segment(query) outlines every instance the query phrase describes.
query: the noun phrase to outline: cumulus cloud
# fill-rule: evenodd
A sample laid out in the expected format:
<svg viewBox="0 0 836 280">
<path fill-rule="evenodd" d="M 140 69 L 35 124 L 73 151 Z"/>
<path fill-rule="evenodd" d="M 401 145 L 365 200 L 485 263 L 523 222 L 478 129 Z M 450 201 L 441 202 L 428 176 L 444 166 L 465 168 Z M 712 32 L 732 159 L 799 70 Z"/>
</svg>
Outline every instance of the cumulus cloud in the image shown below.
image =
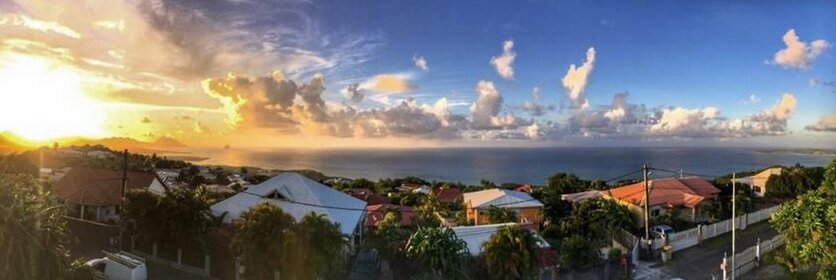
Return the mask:
<svg viewBox="0 0 836 280">
<path fill-rule="evenodd" d="M 833 115 L 821 117 L 817 122 L 812 124 L 805 127 L 806 130 L 822 132 L 836 132 L 836 114 L 831 114 Z"/>
<path fill-rule="evenodd" d="M 773 58 L 772 63 L 783 66 L 785 68 L 794 68 L 805 69 L 811 67 L 815 59 L 830 47 L 830 43 L 822 39 L 815 40 L 808 44 L 808 43 L 800 40 L 794 29 L 791 29 L 783 35 L 783 41 L 787 47 L 775 53 Z"/>
<path fill-rule="evenodd" d="M 536 101 L 537 100 L 539 100 L 540 96 L 540 88 L 536 86 L 534 87 L 533 88 L 531 94 L 533 99 Z"/>
<path fill-rule="evenodd" d="M 513 79 L 514 72 L 513 68 L 513 64 L 516 56 L 516 54 L 513 50 L 514 42 L 511 40 L 507 40 L 503 42 L 503 52 L 501 55 L 492 57 L 490 62 L 494 67 L 497 73 L 503 78 L 508 80 Z"/>
<path fill-rule="evenodd" d="M 477 95 L 476 99 L 470 107 L 471 115 L 472 128 L 479 130 L 480 129 L 514 128 L 521 125 L 526 125 L 529 123 L 510 114 L 500 115 L 503 98 L 497 90 L 492 82 L 483 80 L 477 83 L 475 90 Z"/>
<path fill-rule="evenodd" d="M 360 85 L 360 88 L 365 89 L 369 89 L 379 93 L 388 94 L 397 94 L 407 92 L 415 88 L 415 87 L 410 81 L 408 75 L 396 74 L 380 74 L 371 78 Z"/>
<path fill-rule="evenodd" d="M 417 55 L 412 58 L 413 62 L 416 67 L 424 71 L 428 71 L 429 69 L 427 60 L 422 56 L 417 56 Z"/>
<path fill-rule="evenodd" d="M 533 116 L 542 116 L 544 113 L 544 109 L 543 105 L 540 104 L 535 102 L 526 101 L 521 104 L 517 107 L 521 110 L 528 112 Z"/>
<path fill-rule="evenodd" d="M 691 109 L 680 107 L 661 110 L 661 116 L 658 122 L 650 126 L 649 129 L 652 132 L 664 132 L 670 134 L 685 134 L 694 131 L 700 131 L 708 121 L 716 119 L 719 115 L 719 110 L 715 107 L 707 107 L 700 109 Z"/>
<path fill-rule="evenodd" d="M 578 67 L 574 64 L 570 65 L 570 66 L 562 80 L 562 84 L 571 102 L 573 108 L 579 108 L 581 109 L 586 108 L 590 105 L 584 95 L 584 91 L 587 84 L 589 75 L 593 70 L 595 59 L 595 52 L 594 48 L 588 48 L 586 55 L 586 59 L 582 65 Z"/>
<path fill-rule="evenodd" d="M 357 83 L 356 83 L 348 85 L 345 89 L 341 91 L 344 97 L 348 99 L 352 102 L 354 103 L 358 103 L 362 101 L 364 97 L 363 90 L 358 86 L 361 86 Z"/>
<path fill-rule="evenodd" d="M 413 97 L 392 106 L 360 111 L 351 107 L 340 107 L 328 104 L 323 97 L 325 89 L 325 75 L 314 75 L 308 83 L 300 84 L 288 79 L 277 73 L 270 76 L 252 78 L 230 74 L 227 78 L 209 79 L 204 82 L 204 90 L 222 103 L 233 127 L 247 126 L 277 129 L 285 133 L 311 132 L 326 136 L 345 137 L 384 137 L 391 136 L 437 138 L 457 138 L 461 129 L 467 125 L 467 120 L 462 116 L 450 113 L 447 98 L 442 98 L 433 104 L 419 104 Z M 356 83 L 343 90 L 343 94 L 357 94 L 347 98 L 357 100 L 362 99 L 361 86 Z"/>
</svg>

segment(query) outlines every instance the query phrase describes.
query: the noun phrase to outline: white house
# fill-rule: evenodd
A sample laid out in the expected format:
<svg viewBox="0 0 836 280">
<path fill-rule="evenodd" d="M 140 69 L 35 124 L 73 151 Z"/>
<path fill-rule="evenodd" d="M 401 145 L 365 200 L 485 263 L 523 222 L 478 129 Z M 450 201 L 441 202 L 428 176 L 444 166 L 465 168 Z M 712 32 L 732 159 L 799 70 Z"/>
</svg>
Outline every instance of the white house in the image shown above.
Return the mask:
<svg viewBox="0 0 836 280">
<path fill-rule="evenodd" d="M 471 255 L 476 256 L 482 252 L 482 245 L 490 239 L 493 234 L 497 232 L 500 227 L 505 226 L 519 226 L 514 223 L 505 223 L 503 224 L 494 224 L 471 226 L 460 226 L 451 228 L 459 239 L 463 240 L 466 244 Z M 537 246 L 541 249 L 549 249 L 550 247 L 549 243 L 533 230 L 531 230 L 537 242 Z"/>
<path fill-rule="evenodd" d="M 298 221 L 311 212 L 322 214 L 327 218 L 338 225 L 343 235 L 352 240 L 352 244 L 359 241 L 359 234 L 362 229 L 362 222 L 367 203 L 358 199 L 296 173 L 280 173 L 280 174 L 257 185 L 250 185 L 248 189 L 211 206 L 211 211 L 216 215 L 226 214 L 223 221 L 229 223 L 239 218 L 242 213 L 261 203 L 269 203 L 278 207 Z"/>
<path fill-rule="evenodd" d="M 68 215 L 77 218 L 106 223 L 113 223 L 119 220 L 122 195 L 123 171 L 85 167 L 76 167 L 71 169 L 53 185 L 53 193 L 65 202 L 70 210 Z M 127 173 L 127 190 L 140 189 L 146 189 L 154 193 L 162 194 L 167 188 L 154 172 L 131 171 Z"/>
</svg>

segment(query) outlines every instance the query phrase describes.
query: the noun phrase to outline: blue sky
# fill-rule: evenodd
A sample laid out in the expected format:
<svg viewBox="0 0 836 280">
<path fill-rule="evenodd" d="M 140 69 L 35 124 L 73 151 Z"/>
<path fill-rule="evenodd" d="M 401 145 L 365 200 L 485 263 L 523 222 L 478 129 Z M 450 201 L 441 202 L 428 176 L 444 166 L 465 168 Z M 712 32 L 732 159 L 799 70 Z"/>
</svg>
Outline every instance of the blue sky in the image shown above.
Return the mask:
<svg viewBox="0 0 836 280">
<path fill-rule="evenodd" d="M 834 1 L 777 2 L 773 1 L 428 1 L 182 1 L 117 1 L 105 7 L 92 1 L 72 2 L 0 1 L 3 42 L 0 58 L 26 55 L 61 61 L 104 84 L 91 93 L 107 110 L 118 111 L 101 121 L 103 135 L 152 139 L 163 136 L 194 142 L 215 139 L 221 143 L 296 145 L 374 146 L 379 145 L 557 145 L 592 142 L 707 142 L 768 145 L 836 146 L 836 54 L 836 22 Z M 14 125 L 0 123 L 0 130 L 13 130 Z"/>
</svg>

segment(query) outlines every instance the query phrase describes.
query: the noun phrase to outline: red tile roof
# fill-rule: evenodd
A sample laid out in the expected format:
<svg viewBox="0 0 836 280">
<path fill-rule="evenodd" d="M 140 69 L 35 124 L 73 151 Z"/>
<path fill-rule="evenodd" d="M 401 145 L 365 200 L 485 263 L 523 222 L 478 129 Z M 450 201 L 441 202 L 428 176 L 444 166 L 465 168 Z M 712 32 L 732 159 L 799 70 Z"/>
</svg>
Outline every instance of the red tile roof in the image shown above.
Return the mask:
<svg viewBox="0 0 836 280">
<path fill-rule="evenodd" d="M 440 202 L 447 203 L 454 203 L 462 199 L 462 193 L 460 189 L 451 187 L 447 187 L 443 188 L 437 188 L 432 191 L 437 197 Z"/>
<path fill-rule="evenodd" d="M 53 185 L 52 191 L 60 198 L 72 203 L 96 206 L 115 205 L 120 204 L 121 199 L 122 177 L 122 171 L 84 167 L 74 167 L 64 176 Z M 136 189 L 148 188 L 157 176 L 152 172 L 129 171 L 127 174 L 128 179 L 127 190 Z"/>
<path fill-rule="evenodd" d="M 657 205 L 662 204 L 676 206 L 685 206 L 692 207 L 698 204 L 707 198 L 712 198 L 721 191 L 706 180 L 698 177 L 688 177 L 684 178 L 670 178 L 650 180 L 649 183 L 651 189 L 650 194 L 650 205 Z M 643 205 L 644 195 L 644 182 L 640 182 L 602 192 L 610 196 L 639 206 Z"/>
<path fill-rule="evenodd" d="M 532 193 L 532 189 L 530 185 L 526 184 L 522 184 L 524 185 L 520 185 L 514 188 L 515 191 L 530 193 Z"/>
<path fill-rule="evenodd" d="M 413 208 L 408 206 L 402 206 L 390 204 L 380 204 L 376 205 L 370 205 L 366 207 L 366 212 L 365 227 L 376 227 L 378 222 L 382 221 L 385 215 L 387 209 L 392 209 L 400 212 L 400 226 L 407 227 L 412 225 Z"/>
<path fill-rule="evenodd" d="M 369 189 L 365 188 L 360 188 L 356 189 L 352 189 L 352 196 L 359 199 L 366 201 L 369 205 L 382 204 L 387 204 L 391 203 L 390 199 L 384 196 L 376 194 Z"/>
</svg>

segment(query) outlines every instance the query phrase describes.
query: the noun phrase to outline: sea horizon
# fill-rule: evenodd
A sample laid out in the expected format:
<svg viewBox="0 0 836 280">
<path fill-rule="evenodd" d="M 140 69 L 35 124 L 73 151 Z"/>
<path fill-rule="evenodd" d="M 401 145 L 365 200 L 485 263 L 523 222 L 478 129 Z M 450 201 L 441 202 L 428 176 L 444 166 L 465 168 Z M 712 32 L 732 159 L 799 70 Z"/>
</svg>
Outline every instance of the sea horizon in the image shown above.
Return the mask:
<svg viewBox="0 0 836 280">
<path fill-rule="evenodd" d="M 582 178 L 605 180 L 637 170 L 645 163 L 657 168 L 672 170 L 682 170 L 685 175 L 698 175 L 704 177 L 714 177 L 736 172 L 756 170 L 775 165 L 793 165 L 797 163 L 806 166 L 823 166 L 835 157 L 831 149 L 803 148 L 688 147 L 432 147 L 403 149 L 373 149 L 369 148 L 337 149 L 303 149 L 287 148 L 265 149 L 194 149 L 192 156 L 206 158 L 193 163 L 204 165 L 247 166 L 280 170 L 296 170 L 307 169 L 319 171 L 328 176 L 377 180 L 381 178 L 395 178 L 414 176 L 429 180 L 460 182 L 467 184 L 477 184 L 482 180 L 488 180 L 498 184 L 511 183 L 543 184 L 548 176 L 556 172 L 573 173 Z M 679 175 L 668 172 L 659 172 L 650 177 L 668 177 Z"/>
</svg>

